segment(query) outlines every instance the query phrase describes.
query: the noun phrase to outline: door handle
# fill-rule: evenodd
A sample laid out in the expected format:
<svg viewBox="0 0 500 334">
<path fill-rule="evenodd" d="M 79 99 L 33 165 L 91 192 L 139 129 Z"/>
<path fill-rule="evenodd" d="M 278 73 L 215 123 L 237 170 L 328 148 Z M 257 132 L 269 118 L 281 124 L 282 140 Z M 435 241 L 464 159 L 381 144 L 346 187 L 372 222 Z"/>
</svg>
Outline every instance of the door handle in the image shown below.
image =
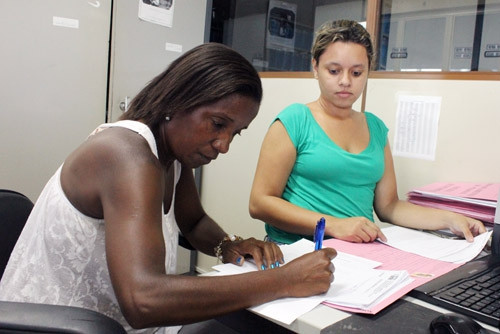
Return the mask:
<svg viewBox="0 0 500 334">
<path fill-rule="evenodd" d="M 128 110 L 130 98 L 127 95 L 124 100 L 121 102 L 120 102 L 119 106 L 120 110 L 123 110 L 121 111 L 126 112 Z"/>
</svg>

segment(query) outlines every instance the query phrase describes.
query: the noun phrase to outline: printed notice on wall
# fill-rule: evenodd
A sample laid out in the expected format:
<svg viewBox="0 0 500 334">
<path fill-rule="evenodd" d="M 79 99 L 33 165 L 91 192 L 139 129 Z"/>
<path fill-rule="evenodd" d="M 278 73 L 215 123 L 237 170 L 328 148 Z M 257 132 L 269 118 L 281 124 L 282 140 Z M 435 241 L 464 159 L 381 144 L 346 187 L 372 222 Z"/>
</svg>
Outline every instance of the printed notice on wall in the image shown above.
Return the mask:
<svg viewBox="0 0 500 334">
<path fill-rule="evenodd" d="M 294 50 L 296 31 L 296 22 L 297 4 L 276 0 L 270 0 L 269 3 L 267 25 L 267 34 L 266 38 L 267 48 L 282 50 Z"/>
<path fill-rule="evenodd" d="M 174 4 L 174 0 L 139 0 L 139 6 L 138 17 L 143 20 L 149 22 L 161 25 L 168 27 L 172 27 L 173 22 Z"/>
<path fill-rule="evenodd" d="M 435 156 L 437 141 L 439 120 L 441 104 L 441 97 L 427 96 L 403 96 L 399 96 L 396 119 L 396 126 L 394 140 L 393 155 L 398 156 L 423 159 L 428 160 L 435 160 Z"/>
</svg>

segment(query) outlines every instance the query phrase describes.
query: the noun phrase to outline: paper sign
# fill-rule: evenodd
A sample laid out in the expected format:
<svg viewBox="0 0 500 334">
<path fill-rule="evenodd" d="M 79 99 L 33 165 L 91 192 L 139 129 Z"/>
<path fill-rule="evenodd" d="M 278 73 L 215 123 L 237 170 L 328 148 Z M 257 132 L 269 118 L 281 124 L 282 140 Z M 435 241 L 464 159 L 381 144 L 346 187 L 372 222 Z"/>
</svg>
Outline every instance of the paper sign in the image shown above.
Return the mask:
<svg viewBox="0 0 500 334">
<path fill-rule="evenodd" d="M 399 96 L 398 107 L 397 111 L 393 153 L 394 156 L 399 156 L 429 160 L 435 160 L 435 155 L 438 133 L 438 125 L 441 103 L 441 97 L 415 96 Z"/>
<path fill-rule="evenodd" d="M 143 20 L 148 22 L 157 24 L 168 27 L 172 27 L 173 22 L 174 4 L 174 0 L 139 0 L 139 6 L 138 17 Z"/>
<path fill-rule="evenodd" d="M 79 20 L 75 19 L 66 18 L 54 16 L 53 19 L 53 25 L 56 26 L 72 28 L 77 29 L 79 28 Z"/>
</svg>

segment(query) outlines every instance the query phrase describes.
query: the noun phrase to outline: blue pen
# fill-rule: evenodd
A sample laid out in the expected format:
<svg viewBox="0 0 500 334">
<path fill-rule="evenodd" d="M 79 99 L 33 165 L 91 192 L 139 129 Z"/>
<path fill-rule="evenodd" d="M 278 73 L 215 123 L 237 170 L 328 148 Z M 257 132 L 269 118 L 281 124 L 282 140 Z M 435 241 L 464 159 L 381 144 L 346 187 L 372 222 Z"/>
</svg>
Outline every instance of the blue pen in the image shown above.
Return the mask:
<svg viewBox="0 0 500 334">
<path fill-rule="evenodd" d="M 314 237 L 315 246 L 315 250 L 319 250 L 322 248 L 322 244 L 324 236 L 325 226 L 325 220 L 323 216 L 317 223 L 315 230 Z"/>
</svg>

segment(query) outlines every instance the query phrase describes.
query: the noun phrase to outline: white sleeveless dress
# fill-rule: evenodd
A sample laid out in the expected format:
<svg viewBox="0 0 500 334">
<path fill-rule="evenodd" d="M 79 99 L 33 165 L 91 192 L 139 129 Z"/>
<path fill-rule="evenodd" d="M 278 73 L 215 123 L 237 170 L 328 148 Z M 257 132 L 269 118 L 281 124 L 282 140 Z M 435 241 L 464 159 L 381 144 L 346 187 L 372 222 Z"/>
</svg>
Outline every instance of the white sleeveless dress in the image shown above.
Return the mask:
<svg viewBox="0 0 500 334">
<path fill-rule="evenodd" d="M 112 287 L 106 262 L 105 243 L 105 220 L 87 217 L 73 207 L 63 192 L 60 181 L 61 166 L 46 185 L 36 203 L 23 231 L 17 242 L 0 283 L 0 300 L 54 304 L 83 307 L 102 313 L 120 322 L 129 333 L 177 333 L 181 326 L 136 330 L 132 329 L 121 312 Z M 174 215 L 175 186 L 180 178 L 181 166 L 179 162 L 174 161 L 174 194 L 168 214 L 163 215 L 162 228 L 166 250 L 165 267 L 167 274 L 175 274 L 177 257 L 178 229 Z M 110 127 L 124 127 L 136 132 L 147 140 L 153 153 L 158 157 L 155 139 L 149 127 L 142 123 L 134 121 L 121 121 L 114 123 L 100 125 L 91 135 Z"/>
</svg>

